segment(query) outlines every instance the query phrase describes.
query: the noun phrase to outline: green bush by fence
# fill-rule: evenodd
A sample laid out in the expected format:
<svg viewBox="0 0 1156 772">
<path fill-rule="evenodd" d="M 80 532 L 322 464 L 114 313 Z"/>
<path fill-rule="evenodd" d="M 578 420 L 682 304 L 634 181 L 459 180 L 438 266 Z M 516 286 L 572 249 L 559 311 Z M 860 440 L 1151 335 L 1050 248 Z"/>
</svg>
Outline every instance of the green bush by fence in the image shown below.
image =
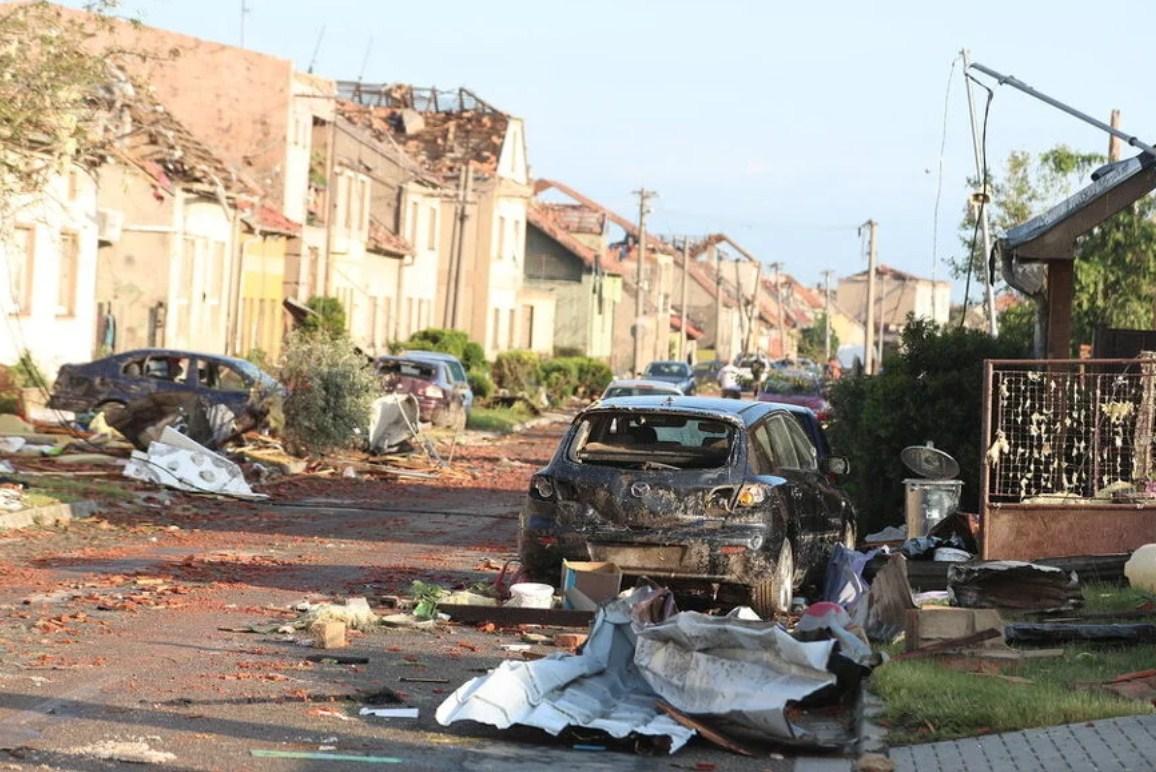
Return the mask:
<svg viewBox="0 0 1156 772">
<path fill-rule="evenodd" d="M 845 484 L 857 508 L 860 535 L 903 522 L 904 479 L 911 476 L 898 457 L 904 447 L 932 441 L 935 447 L 952 455 L 960 464 L 964 485 L 961 509 L 977 512 L 979 465 L 984 450 L 980 446 L 983 359 L 1026 356 L 1024 340 L 1008 338 L 993 339 L 982 331 L 940 328 L 932 322 L 909 319 L 899 352 L 886 359 L 882 373 L 875 376 L 848 376 L 835 383 L 830 399 L 835 413 L 828 432 L 833 452 L 850 458 L 851 472 Z"/>
</svg>

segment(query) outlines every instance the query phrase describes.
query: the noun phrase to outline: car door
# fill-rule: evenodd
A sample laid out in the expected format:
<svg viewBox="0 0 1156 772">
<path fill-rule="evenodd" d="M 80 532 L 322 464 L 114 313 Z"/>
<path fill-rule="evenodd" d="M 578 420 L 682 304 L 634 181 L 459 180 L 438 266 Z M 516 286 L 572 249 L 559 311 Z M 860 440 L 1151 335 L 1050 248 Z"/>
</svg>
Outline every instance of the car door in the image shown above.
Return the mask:
<svg viewBox="0 0 1156 772">
<path fill-rule="evenodd" d="M 462 365 L 455 361 L 447 361 L 446 366 L 453 384 L 454 390 L 460 397 L 463 405 L 467 411 L 472 408 L 473 396 L 472 391 L 469 386 L 466 374 Z"/>
<path fill-rule="evenodd" d="M 795 420 L 785 413 L 778 412 L 771 415 L 767 420 L 768 433 L 776 461 L 775 473 L 791 480 L 792 484 L 791 494 L 799 527 L 798 546 L 800 568 L 807 570 L 814 566 L 822 553 L 821 535 L 825 529 L 825 524 L 822 520 L 818 492 L 815 485 L 814 472 L 809 467 L 814 464 L 814 458 L 801 453 L 791 430 L 798 430 Z"/>
<path fill-rule="evenodd" d="M 797 568 L 809 565 L 808 556 L 814 549 L 806 520 L 807 515 L 803 492 L 804 486 L 796 468 L 793 446 L 790 442 L 783 443 L 781 436 L 777 442 L 772 433 L 774 415 L 751 426 L 748 432 L 750 438 L 748 454 L 750 471 L 765 484 L 777 487 L 783 494 L 781 498 L 787 509 L 787 533 L 792 538 Z"/>
<path fill-rule="evenodd" d="M 813 525 L 818 546 L 825 554 L 842 536 L 845 500 L 841 493 L 835 488 L 820 467 L 818 449 L 795 419 L 784 417 L 786 426 L 796 450 L 796 455 L 800 463 L 800 473 L 805 479 L 814 508 Z"/>
</svg>

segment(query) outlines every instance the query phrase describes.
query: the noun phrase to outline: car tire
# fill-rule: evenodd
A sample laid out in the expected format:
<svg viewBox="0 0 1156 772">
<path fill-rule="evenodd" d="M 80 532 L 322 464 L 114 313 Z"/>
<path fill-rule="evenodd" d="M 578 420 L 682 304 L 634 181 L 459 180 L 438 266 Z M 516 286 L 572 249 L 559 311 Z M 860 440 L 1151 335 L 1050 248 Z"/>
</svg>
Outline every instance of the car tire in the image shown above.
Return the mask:
<svg viewBox="0 0 1156 772">
<path fill-rule="evenodd" d="M 750 587 L 750 600 L 752 609 L 763 619 L 768 620 L 779 614 L 786 614 L 790 609 L 793 598 L 794 575 L 795 571 L 793 549 L 789 539 L 785 538 L 776 561 L 773 578 L 763 580 Z"/>
<path fill-rule="evenodd" d="M 519 557 L 522 568 L 522 572 L 530 581 L 542 581 L 553 584 L 559 578 L 562 562 L 562 556 L 560 550 L 542 545 L 520 533 L 519 538 Z"/>
</svg>

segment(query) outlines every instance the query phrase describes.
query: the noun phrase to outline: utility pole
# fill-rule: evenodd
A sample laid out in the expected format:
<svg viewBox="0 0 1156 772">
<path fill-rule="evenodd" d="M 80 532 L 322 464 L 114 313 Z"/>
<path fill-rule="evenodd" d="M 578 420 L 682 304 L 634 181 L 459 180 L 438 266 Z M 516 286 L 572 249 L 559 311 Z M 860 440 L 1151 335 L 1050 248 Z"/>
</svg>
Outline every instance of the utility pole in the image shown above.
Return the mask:
<svg viewBox="0 0 1156 772">
<path fill-rule="evenodd" d="M 326 206 L 324 252 L 325 263 L 323 275 L 318 272 L 323 278 L 323 290 L 318 292 L 316 287 L 311 288 L 316 295 L 329 296 L 331 292 L 332 276 L 332 246 L 334 221 L 337 217 L 338 207 L 338 201 L 335 168 L 337 129 L 337 113 L 335 108 L 330 120 L 326 161 Z M 348 308 L 345 313 L 350 313 Z"/>
<path fill-rule="evenodd" d="M 715 296 L 715 360 L 722 360 L 722 279 L 721 256 L 715 245 L 711 244 L 710 249 L 710 257 L 715 263 L 715 273 L 716 279 Z"/>
<path fill-rule="evenodd" d="M 762 278 L 762 270 L 763 266 L 761 262 L 757 264 L 751 306 L 749 313 L 748 333 L 754 341 L 754 348 L 758 349 L 758 335 L 756 327 L 760 317 L 758 302 L 759 296 L 759 290 Z M 749 339 L 744 348 L 749 352 L 753 348 Z"/>
<path fill-rule="evenodd" d="M 874 344 L 875 280 L 877 249 L 877 222 L 869 218 L 859 229 L 860 235 L 864 227 L 868 229 L 869 244 L 868 251 L 868 266 L 864 355 L 864 366 L 866 374 L 873 374 L 877 371 L 874 365 Z"/>
<path fill-rule="evenodd" d="M 457 229 L 458 235 L 455 253 L 451 258 L 451 270 L 449 271 L 447 293 L 450 298 L 448 312 L 451 328 L 457 328 L 460 297 L 460 291 L 466 234 L 466 225 L 469 216 L 468 209 L 468 204 L 472 179 L 472 173 L 469 165 L 465 164 L 460 171 L 459 184 L 459 194 L 457 210 Z M 402 298 L 398 298 L 399 305 Z"/>
<path fill-rule="evenodd" d="M 886 296 L 886 273 L 881 273 L 879 278 L 880 282 L 879 303 L 879 321 L 876 360 L 875 358 L 877 371 L 882 366 L 883 358 L 885 324 L 886 312 L 885 314 Z"/>
<path fill-rule="evenodd" d="M 830 278 L 833 272 L 830 269 L 820 272 L 824 279 L 825 321 L 825 362 L 829 361 L 831 357 L 831 311 Z"/>
<path fill-rule="evenodd" d="M 680 361 L 686 361 L 687 357 L 688 337 L 687 325 L 688 321 L 687 307 L 688 285 L 689 237 L 684 236 L 682 247 L 682 272 L 680 292 L 680 336 L 679 357 Z"/>
<path fill-rule="evenodd" d="M 786 358 L 787 354 L 786 348 L 784 314 L 783 309 L 782 296 L 780 280 L 780 271 L 783 266 L 782 262 L 771 262 L 770 267 L 773 272 L 773 280 L 775 291 L 775 297 L 777 309 L 777 333 L 779 344 L 779 354 L 780 358 Z"/>
<path fill-rule="evenodd" d="M 964 48 L 961 53 L 969 113 L 977 178 L 981 186 L 978 205 L 983 247 L 983 258 L 982 262 L 985 288 L 985 301 L 988 323 L 988 331 L 993 337 L 998 335 L 998 322 L 996 312 L 994 294 L 994 284 L 988 267 L 991 253 L 991 243 L 990 226 L 987 205 L 990 199 L 981 149 L 981 139 L 977 125 L 971 82 L 967 74 L 970 64 L 969 52 Z M 934 298 L 935 289 L 934 284 L 932 290 Z"/>
<path fill-rule="evenodd" d="M 636 272 L 635 315 L 633 350 L 632 373 L 636 375 L 641 371 L 642 363 L 642 325 L 645 314 L 643 284 L 643 266 L 646 255 L 646 217 L 649 213 L 648 201 L 658 194 L 643 187 L 633 192 L 639 199 L 638 232 L 638 263 Z"/>
</svg>

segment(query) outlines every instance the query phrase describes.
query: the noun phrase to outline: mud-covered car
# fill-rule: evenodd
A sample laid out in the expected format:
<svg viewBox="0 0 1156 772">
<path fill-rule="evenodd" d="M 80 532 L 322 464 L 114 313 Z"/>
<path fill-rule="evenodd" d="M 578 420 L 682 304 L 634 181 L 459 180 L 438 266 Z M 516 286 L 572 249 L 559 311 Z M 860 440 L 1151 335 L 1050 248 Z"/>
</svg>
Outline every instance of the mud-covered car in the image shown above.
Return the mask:
<svg viewBox="0 0 1156 772">
<path fill-rule="evenodd" d="M 850 501 L 831 479 L 846 468 L 845 459 L 821 455 L 796 414 L 801 408 L 755 402 L 689 397 L 635 397 L 601 401 L 578 415 L 547 466 L 534 475 L 521 517 L 520 552 L 525 570 L 533 577 L 556 581 L 561 558 L 612 561 L 627 575 L 643 575 L 673 584 L 691 585 L 721 597 L 749 603 L 765 617 L 788 609 L 796 586 L 821 574 L 836 543 L 854 545 L 854 515 Z M 806 425 L 821 432 L 812 416 Z"/>
<path fill-rule="evenodd" d="M 63 365 L 58 372 L 48 406 L 80 413 L 124 406 L 133 401 L 154 394 L 171 392 L 192 393 L 204 398 L 208 405 L 223 404 L 238 415 L 245 409 L 255 389 L 276 392 L 283 390 L 276 380 L 248 361 L 231 357 L 170 349 L 139 349 L 116 354 L 87 363 Z"/>
<path fill-rule="evenodd" d="M 383 356 L 375 360 L 375 366 L 382 380 L 383 389 L 389 393 L 411 394 L 418 400 L 420 420 L 440 426 L 461 430 L 465 428 L 467 415 L 462 393 L 456 389 L 447 363 L 435 360 L 421 360 L 405 356 Z"/>
</svg>

